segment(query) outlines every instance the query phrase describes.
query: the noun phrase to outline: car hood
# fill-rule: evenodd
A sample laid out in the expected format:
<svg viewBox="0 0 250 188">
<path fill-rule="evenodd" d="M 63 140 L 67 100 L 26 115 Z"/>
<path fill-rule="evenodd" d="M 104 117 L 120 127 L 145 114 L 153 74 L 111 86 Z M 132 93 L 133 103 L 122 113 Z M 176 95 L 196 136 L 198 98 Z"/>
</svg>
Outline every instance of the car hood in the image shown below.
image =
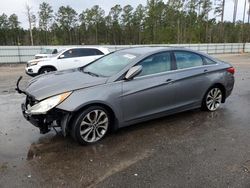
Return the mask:
<svg viewBox="0 0 250 188">
<path fill-rule="evenodd" d="M 39 53 L 41 54 L 37 54 L 34 56 L 51 56 L 53 54 L 45 54 Z"/>
<path fill-rule="evenodd" d="M 28 63 L 37 62 L 39 62 L 48 61 L 52 59 L 52 57 L 43 57 L 45 58 L 33 59 L 28 61 Z"/>
<path fill-rule="evenodd" d="M 84 73 L 79 69 L 72 69 L 68 70 L 55 72 L 53 72 L 39 76 L 36 77 L 30 80 L 25 90 L 26 93 L 32 96 L 37 100 L 42 100 L 48 97 L 52 96 L 66 92 L 95 86 L 103 84 L 107 82 L 107 78 L 101 77 L 97 77 Z"/>
</svg>

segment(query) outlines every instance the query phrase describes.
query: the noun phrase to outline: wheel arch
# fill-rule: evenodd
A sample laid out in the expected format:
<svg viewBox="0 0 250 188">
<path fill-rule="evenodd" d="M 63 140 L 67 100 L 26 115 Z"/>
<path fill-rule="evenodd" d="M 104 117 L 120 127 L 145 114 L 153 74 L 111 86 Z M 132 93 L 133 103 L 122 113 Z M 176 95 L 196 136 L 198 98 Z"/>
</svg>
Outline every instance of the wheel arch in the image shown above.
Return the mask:
<svg viewBox="0 0 250 188">
<path fill-rule="evenodd" d="M 40 71 L 45 68 L 53 68 L 55 72 L 56 71 L 57 71 L 56 67 L 52 65 L 45 65 L 41 67 L 40 67 L 38 71 L 39 75 L 40 73 Z"/>
<path fill-rule="evenodd" d="M 213 88 L 216 87 L 220 88 L 222 92 L 222 103 L 225 103 L 226 99 L 226 90 L 225 86 L 221 83 L 215 83 L 209 87 L 206 92 L 204 96 L 205 97 L 208 91 Z"/>
<path fill-rule="evenodd" d="M 76 109 L 72 112 L 72 115 L 67 126 L 67 129 L 70 130 L 72 125 L 73 120 L 83 111 L 92 106 L 99 106 L 107 110 L 109 114 L 111 117 L 111 122 L 112 120 L 111 125 L 112 125 L 111 127 L 111 131 L 117 130 L 118 128 L 119 120 L 118 122 L 117 116 L 114 110 L 109 105 L 102 102 L 91 102 L 93 103 L 89 103 L 81 106 Z"/>
</svg>

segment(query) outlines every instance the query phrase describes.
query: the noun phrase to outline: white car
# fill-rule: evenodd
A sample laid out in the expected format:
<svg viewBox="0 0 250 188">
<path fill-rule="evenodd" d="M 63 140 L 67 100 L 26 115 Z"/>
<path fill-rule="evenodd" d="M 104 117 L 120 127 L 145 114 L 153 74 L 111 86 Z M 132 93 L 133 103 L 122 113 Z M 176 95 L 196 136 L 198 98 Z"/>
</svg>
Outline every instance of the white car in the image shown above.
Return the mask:
<svg viewBox="0 0 250 188">
<path fill-rule="evenodd" d="M 74 48 L 70 48 L 59 51 L 59 52 L 51 57 L 47 58 L 36 59 L 28 61 L 26 68 L 26 73 L 31 76 L 34 76 L 48 72 L 64 70 L 84 66 L 101 57 L 111 52 L 109 50 L 108 48 L 98 47 L 72 47 Z"/>
</svg>

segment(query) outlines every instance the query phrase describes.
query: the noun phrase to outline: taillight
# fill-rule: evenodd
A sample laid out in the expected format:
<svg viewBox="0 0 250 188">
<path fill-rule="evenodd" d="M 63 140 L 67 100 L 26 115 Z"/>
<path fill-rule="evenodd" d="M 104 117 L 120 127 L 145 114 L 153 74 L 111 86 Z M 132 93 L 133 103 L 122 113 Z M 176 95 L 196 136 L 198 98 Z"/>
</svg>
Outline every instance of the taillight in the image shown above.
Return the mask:
<svg viewBox="0 0 250 188">
<path fill-rule="evenodd" d="M 231 67 L 227 69 L 227 73 L 228 71 L 229 73 L 234 74 L 235 72 L 235 68 L 233 67 Z"/>
</svg>

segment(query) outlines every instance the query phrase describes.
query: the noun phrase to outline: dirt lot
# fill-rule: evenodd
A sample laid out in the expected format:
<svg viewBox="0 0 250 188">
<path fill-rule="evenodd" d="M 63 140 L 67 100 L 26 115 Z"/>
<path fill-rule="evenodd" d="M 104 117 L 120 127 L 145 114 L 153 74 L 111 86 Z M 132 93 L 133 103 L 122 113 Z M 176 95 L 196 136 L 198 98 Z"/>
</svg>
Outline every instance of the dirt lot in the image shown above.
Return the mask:
<svg viewBox="0 0 250 188">
<path fill-rule="evenodd" d="M 243 55 L 221 55 L 219 58 L 232 63 L 236 68 L 236 84 L 233 93 L 226 102 L 217 112 L 211 113 L 195 110 L 163 118 L 122 129 L 108 136 L 98 144 L 82 147 L 76 144 L 72 139 L 63 137 L 52 132 L 46 135 L 40 135 L 38 130 L 26 121 L 21 114 L 20 105 L 24 97 L 13 92 L 18 75 L 24 75 L 23 84 L 30 78 L 24 74 L 24 65 L 14 66 L 0 66 L 0 115 L 1 119 L 0 126 L 0 187 L 89 187 L 250 187 L 250 76 L 250 54 Z"/>
</svg>

